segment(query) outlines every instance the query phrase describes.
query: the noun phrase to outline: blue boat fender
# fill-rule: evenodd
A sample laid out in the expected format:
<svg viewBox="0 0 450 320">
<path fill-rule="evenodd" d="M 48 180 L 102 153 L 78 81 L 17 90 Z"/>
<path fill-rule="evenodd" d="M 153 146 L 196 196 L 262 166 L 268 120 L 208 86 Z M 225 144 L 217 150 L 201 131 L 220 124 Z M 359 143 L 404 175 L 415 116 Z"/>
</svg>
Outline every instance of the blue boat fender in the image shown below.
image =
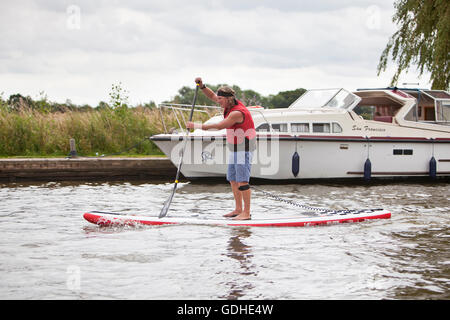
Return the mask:
<svg viewBox="0 0 450 320">
<path fill-rule="evenodd" d="M 429 164 L 429 175 L 432 179 L 436 179 L 437 173 L 437 164 L 435 159 L 434 156 L 430 159 Z"/>
<path fill-rule="evenodd" d="M 371 178 L 371 162 L 369 158 L 366 159 L 364 166 L 364 179 L 365 181 L 369 181 Z"/>
<path fill-rule="evenodd" d="M 294 176 L 294 177 L 298 177 L 297 176 L 299 172 L 299 164 L 300 158 L 298 153 L 296 152 L 295 152 L 292 157 L 292 172 Z"/>
</svg>

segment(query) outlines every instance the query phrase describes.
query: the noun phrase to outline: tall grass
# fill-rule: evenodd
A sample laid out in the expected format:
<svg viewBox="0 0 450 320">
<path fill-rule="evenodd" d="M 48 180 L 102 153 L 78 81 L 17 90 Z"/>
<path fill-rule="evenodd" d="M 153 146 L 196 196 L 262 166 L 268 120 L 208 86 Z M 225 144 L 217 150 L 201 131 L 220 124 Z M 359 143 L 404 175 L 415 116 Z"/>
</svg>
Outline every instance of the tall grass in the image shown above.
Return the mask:
<svg viewBox="0 0 450 320">
<path fill-rule="evenodd" d="M 112 154 L 121 152 L 137 144 L 133 149 L 128 150 L 126 154 L 145 155 L 163 154 L 147 137 L 164 131 L 159 111 L 159 109 L 139 107 L 127 108 L 113 109 L 109 108 L 97 109 L 85 112 L 74 111 L 47 113 L 25 108 L 18 111 L 12 111 L 0 108 L 0 156 L 6 157 L 11 156 L 67 156 L 69 152 L 69 141 L 72 137 L 76 141 L 77 153 L 84 156 L 93 156 L 97 154 Z M 164 117 L 167 127 L 178 127 L 175 117 L 170 113 L 165 111 Z M 202 119 L 196 118 L 198 120 L 206 120 L 204 115 Z"/>
</svg>

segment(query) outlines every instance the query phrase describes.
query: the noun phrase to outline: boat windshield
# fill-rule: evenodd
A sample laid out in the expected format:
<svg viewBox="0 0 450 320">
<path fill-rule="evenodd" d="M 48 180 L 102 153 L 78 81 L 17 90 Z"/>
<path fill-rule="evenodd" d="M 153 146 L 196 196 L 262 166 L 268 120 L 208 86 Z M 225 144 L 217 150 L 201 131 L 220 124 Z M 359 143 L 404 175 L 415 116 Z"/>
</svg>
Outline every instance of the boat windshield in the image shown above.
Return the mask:
<svg viewBox="0 0 450 320">
<path fill-rule="evenodd" d="M 308 109 L 331 108 L 336 108 L 347 109 L 351 110 L 360 100 L 360 98 L 352 93 L 344 89 L 321 89 L 319 90 L 308 90 L 301 96 L 295 102 L 288 107 L 291 109 Z"/>
<path fill-rule="evenodd" d="M 411 108 L 405 116 L 405 120 L 429 122 L 439 124 L 450 125 L 450 94 L 445 91 L 441 90 L 404 89 L 403 89 L 401 89 L 416 98 L 416 105 Z"/>
<path fill-rule="evenodd" d="M 450 123 L 450 100 L 444 100 L 440 101 L 436 101 L 436 120 L 439 122 Z"/>
</svg>

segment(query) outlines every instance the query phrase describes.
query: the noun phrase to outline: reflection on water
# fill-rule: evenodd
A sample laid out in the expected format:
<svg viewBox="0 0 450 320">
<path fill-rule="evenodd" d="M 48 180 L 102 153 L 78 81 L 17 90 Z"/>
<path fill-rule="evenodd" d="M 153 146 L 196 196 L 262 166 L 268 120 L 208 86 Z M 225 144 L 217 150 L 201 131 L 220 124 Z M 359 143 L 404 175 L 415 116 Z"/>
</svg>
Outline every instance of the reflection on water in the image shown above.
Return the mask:
<svg viewBox="0 0 450 320">
<path fill-rule="evenodd" d="M 82 220 L 85 211 L 98 210 L 157 215 L 172 188 L 172 183 L 123 182 L 79 183 L 53 183 L 0 184 L 0 298 L 7 299 L 297 299 L 450 299 L 450 277 L 449 229 L 450 223 L 450 183 L 405 183 L 364 185 L 308 184 L 258 185 L 262 189 L 306 205 L 336 209 L 381 207 L 391 210 L 393 218 L 359 223 L 317 227 L 293 228 L 256 228 L 205 226 L 116 227 L 100 228 Z M 234 202 L 228 183 L 180 183 L 168 215 L 191 215 L 219 217 L 233 208 Z M 297 213 L 297 208 L 273 200 L 256 191 L 252 195 L 252 217 L 261 212 L 277 215 Z"/>
<path fill-rule="evenodd" d="M 229 294 L 220 298 L 231 299 L 239 299 L 252 289 L 251 276 L 256 276 L 255 267 L 251 262 L 252 255 L 251 246 L 245 244 L 245 240 L 251 236 L 251 228 L 241 227 L 243 228 L 235 228 L 231 230 L 231 236 L 228 242 L 227 251 L 226 255 L 237 261 L 236 267 L 231 272 L 235 274 L 236 278 L 229 280 L 226 284 L 229 288 Z"/>
<path fill-rule="evenodd" d="M 395 266 L 393 269 L 405 279 L 405 284 L 396 288 L 393 293 L 393 297 L 401 299 L 412 299 L 416 298 L 423 299 L 448 299 L 450 296 L 449 292 L 450 286 L 450 251 L 444 249 L 449 244 L 450 230 L 449 225 L 438 226 L 425 229 L 405 232 L 393 233 L 392 237 L 396 239 L 401 245 L 399 250 L 391 257 L 395 262 Z"/>
</svg>

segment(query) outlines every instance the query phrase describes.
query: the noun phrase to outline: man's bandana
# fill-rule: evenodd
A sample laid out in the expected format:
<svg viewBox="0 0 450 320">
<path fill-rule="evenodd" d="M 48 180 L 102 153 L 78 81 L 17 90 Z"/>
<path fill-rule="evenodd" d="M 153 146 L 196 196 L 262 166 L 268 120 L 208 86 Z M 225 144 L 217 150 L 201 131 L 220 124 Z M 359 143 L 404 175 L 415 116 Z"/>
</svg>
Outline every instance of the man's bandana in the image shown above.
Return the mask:
<svg viewBox="0 0 450 320">
<path fill-rule="evenodd" d="M 217 96 L 229 97 L 233 97 L 235 96 L 231 93 L 220 91 L 218 91 L 217 94 Z"/>
</svg>

